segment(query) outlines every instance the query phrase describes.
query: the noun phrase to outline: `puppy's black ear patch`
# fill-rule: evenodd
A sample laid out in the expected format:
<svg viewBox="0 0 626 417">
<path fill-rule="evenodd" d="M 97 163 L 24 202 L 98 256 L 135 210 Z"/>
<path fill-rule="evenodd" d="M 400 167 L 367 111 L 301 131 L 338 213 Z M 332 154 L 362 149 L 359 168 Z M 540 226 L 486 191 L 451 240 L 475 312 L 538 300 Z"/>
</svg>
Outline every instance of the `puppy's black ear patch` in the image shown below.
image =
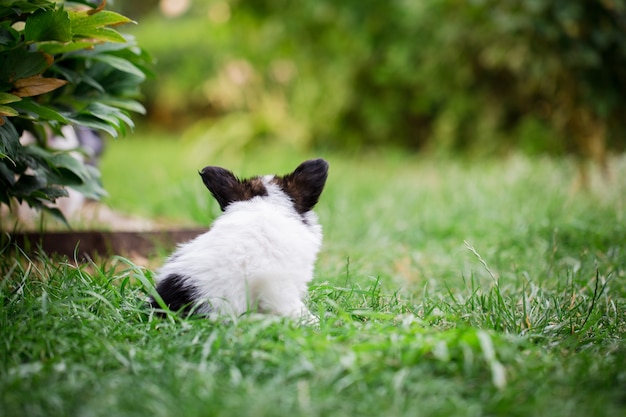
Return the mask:
<svg viewBox="0 0 626 417">
<path fill-rule="evenodd" d="M 307 160 L 299 165 L 294 172 L 282 177 L 275 177 L 274 181 L 279 185 L 286 194 L 290 196 L 294 203 L 296 210 L 299 214 L 303 214 L 311 210 L 317 203 L 325 185 L 328 174 L 329 164 L 323 159 Z"/>
<path fill-rule="evenodd" d="M 238 189 L 240 182 L 232 172 L 220 167 L 210 166 L 206 166 L 200 173 L 203 182 L 217 201 L 222 211 L 224 211 L 228 204 L 234 201 L 237 201 Z"/>
<path fill-rule="evenodd" d="M 260 178 L 256 177 L 248 180 L 240 180 L 230 171 L 223 168 L 212 166 L 207 166 L 199 173 L 205 185 L 216 199 L 222 211 L 224 211 L 228 205 L 234 202 L 249 200 L 257 196 L 267 196 L 267 191 Z"/>
</svg>

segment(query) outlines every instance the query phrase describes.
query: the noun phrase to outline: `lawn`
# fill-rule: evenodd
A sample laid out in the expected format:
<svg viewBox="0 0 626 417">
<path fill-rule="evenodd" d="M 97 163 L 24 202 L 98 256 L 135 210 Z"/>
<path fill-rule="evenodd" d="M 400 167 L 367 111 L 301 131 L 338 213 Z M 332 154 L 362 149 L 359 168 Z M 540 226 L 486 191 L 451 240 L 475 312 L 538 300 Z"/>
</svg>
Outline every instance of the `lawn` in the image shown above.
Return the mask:
<svg viewBox="0 0 626 417">
<path fill-rule="evenodd" d="M 110 194 L 106 202 L 116 209 L 173 223 L 208 225 L 219 212 L 196 172 L 206 165 L 222 165 L 242 175 L 288 172 L 307 157 L 322 156 L 331 163 L 330 178 L 316 210 L 326 233 L 308 303 L 320 317 L 320 326 L 298 326 L 286 320 L 252 315 L 231 322 L 153 315 L 144 302 L 154 272 L 119 256 L 76 265 L 71 260 L 11 254 L 3 247 L 0 263 L 0 416 L 426 416 L 620 416 L 626 414 L 626 157 L 612 159 L 612 179 L 594 178 L 588 191 L 574 187 L 578 167 L 572 161 L 514 155 L 492 160 L 414 156 L 392 151 L 354 154 L 271 149 L 230 152 L 203 147 L 192 141 L 146 137 L 110 142 L 102 167 L 103 181 Z"/>
</svg>

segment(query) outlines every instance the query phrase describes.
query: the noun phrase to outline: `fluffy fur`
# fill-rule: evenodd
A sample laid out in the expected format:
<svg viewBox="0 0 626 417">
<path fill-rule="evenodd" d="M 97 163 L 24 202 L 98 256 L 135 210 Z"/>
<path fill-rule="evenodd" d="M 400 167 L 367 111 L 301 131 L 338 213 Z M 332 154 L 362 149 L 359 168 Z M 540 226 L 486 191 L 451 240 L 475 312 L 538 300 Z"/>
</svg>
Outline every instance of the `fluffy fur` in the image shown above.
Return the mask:
<svg viewBox="0 0 626 417">
<path fill-rule="evenodd" d="M 321 159 L 304 161 L 295 171 L 282 177 L 271 175 L 241 180 L 225 169 L 217 167 L 206 167 L 200 173 L 204 183 L 216 199 L 224 212 L 213 224 L 210 230 L 178 248 L 159 271 L 156 280 L 159 295 L 170 309 L 191 311 L 209 315 L 214 314 L 235 317 L 249 311 L 256 311 L 310 321 L 314 319 L 303 302 L 307 292 L 307 283 L 312 280 L 314 264 L 322 242 L 322 230 L 313 209 L 324 187 L 328 171 L 328 163 Z M 153 306 L 159 307 L 157 300 L 152 300 Z"/>
</svg>

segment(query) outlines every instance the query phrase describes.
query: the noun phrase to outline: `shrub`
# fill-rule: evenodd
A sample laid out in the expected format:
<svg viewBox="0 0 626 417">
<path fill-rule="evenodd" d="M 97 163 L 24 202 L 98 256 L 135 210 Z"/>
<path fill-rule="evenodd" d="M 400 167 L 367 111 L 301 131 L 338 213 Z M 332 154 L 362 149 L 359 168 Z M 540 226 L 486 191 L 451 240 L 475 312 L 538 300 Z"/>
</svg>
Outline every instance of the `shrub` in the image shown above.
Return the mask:
<svg viewBox="0 0 626 417">
<path fill-rule="evenodd" d="M 52 135 L 62 135 L 61 128 L 69 125 L 89 128 L 116 137 L 134 126 L 130 112 L 144 113 L 144 108 L 137 100 L 139 93 L 138 87 L 148 73 L 149 57 L 129 37 L 125 37 L 111 27 L 133 21 L 117 13 L 105 10 L 106 0 L 96 6 L 85 0 L 66 4 L 49 0 L 24 1 L 20 0 L 7 0 L 0 5 L 0 204 L 10 205 L 13 200 L 47 212 L 65 221 L 62 213 L 53 205 L 56 199 L 67 194 L 66 186 L 74 188 L 91 198 L 100 198 L 104 192 L 101 186 L 97 169 L 82 163 L 65 152 L 48 148 L 47 139 Z M 37 142 L 27 147 L 19 141 L 24 132 L 30 132 Z"/>
</svg>

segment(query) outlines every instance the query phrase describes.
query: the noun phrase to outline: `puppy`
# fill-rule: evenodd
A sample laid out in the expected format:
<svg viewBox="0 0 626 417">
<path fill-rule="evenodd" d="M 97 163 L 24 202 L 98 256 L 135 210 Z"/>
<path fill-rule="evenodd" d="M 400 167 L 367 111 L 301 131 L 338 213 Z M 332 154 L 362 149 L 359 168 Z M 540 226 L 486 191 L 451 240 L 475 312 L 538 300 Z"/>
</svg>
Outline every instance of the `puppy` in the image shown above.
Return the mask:
<svg viewBox="0 0 626 417">
<path fill-rule="evenodd" d="M 236 317 L 248 311 L 257 311 L 312 322 L 316 321 L 303 302 L 307 292 L 307 284 L 313 277 L 314 264 L 322 242 L 322 229 L 313 210 L 321 194 L 327 178 L 329 165 L 323 158 L 303 162 L 292 173 L 282 176 L 269 175 L 240 180 L 230 171 L 219 167 L 207 166 L 200 173 L 202 180 L 219 204 L 223 213 L 213 224 L 209 231 L 182 245 L 171 255 L 155 277 L 156 289 L 166 306 L 173 310 L 203 314 Z M 153 298 L 151 304 L 158 309 L 159 303 Z"/>
</svg>

